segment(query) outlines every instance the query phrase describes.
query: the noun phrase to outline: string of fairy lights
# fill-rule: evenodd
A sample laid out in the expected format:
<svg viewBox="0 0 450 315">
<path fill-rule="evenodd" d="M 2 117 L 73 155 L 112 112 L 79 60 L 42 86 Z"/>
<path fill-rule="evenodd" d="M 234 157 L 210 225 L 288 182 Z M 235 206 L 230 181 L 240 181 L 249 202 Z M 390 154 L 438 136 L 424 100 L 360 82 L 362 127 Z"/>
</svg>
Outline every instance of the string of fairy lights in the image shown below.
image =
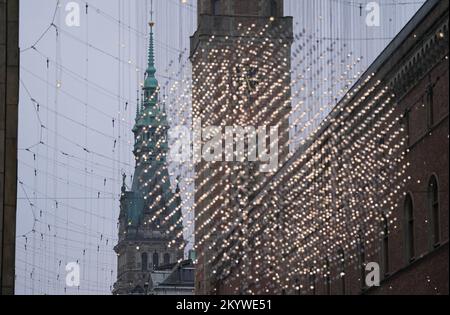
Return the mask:
<svg viewBox="0 0 450 315">
<path fill-rule="evenodd" d="M 224 278 L 227 285 L 238 278 L 247 293 L 261 293 L 269 288 L 256 284 L 269 280 L 273 286 L 270 290 L 296 290 L 301 285 L 288 279 L 292 273 L 306 278 L 312 272 L 325 272 L 321 264 L 328 255 L 331 266 L 340 264 L 334 253 L 339 245 L 347 250 L 353 246 L 359 229 L 365 231 L 364 239 L 375 239 L 380 232 L 375 224 L 385 206 L 372 204 L 381 198 L 391 205 L 402 189 L 391 190 L 392 186 L 380 187 L 359 197 L 359 189 L 376 185 L 378 176 L 391 177 L 393 183 L 401 182 L 404 169 L 398 151 L 388 151 L 393 144 L 400 150 L 403 139 L 391 111 L 377 111 L 375 116 L 362 116 L 359 122 L 341 120 L 329 121 L 325 119 L 376 55 L 365 56 L 368 47 L 382 49 L 386 41 L 365 41 L 365 51 L 359 42 L 350 39 L 369 35 L 345 29 L 324 31 L 324 25 L 335 25 L 321 16 L 311 21 L 305 12 L 328 10 L 327 1 L 315 1 L 304 8 L 295 1 L 286 1 L 286 8 L 296 21 L 292 49 L 286 40 L 281 46 L 269 39 L 279 35 L 272 27 L 273 21 L 265 25 L 240 25 L 239 31 L 243 36 L 235 45 L 209 49 L 201 54 L 204 61 L 191 67 L 188 38 L 196 29 L 196 5 L 190 1 L 155 1 L 157 74 L 160 84 L 158 92 L 172 126 L 182 125 L 192 128 L 192 118 L 201 118 L 205 125 L 279 125 L 282 134 L 280 165 L 298 153 L 298 149 L 315 139 L 314 143 L 292 164 L 287 172 L 269 183 L 270 190 L 253 205 L 249 205 L 255 193 L 267 187 L 268 177 L 253 166 L 226 164 L 217 169 L 203 162 L 195 167 L 193 163 L 169 163 L 169 178 L 161 178 L 175 185 L 179 176 L 183 215 L 176 223 L 171 221 L 179 207 L 162 219 L 158 217 L 164 211 L 151 204 L 155 214 L 150 221 L 171 222 L 170 231 L 182 222 L 183 230 L 176 237 L 184 236 L 188 247 L 197 249 L 198 261 L 203 261 L 211 271 L 214 278 Z M 36 137 L 22 138 L 19 157 L 19 213 L 23 227 L 18 227 L 16 283 L 21 294 L 109 294 L 116 279 L 117 258 L 112 248 L 117 242 L 117 223 L 122 173 L 132 174 L 135 164 L 132 153 L 135 110 L 143 98 L 139 91 L 145 73 L 150 2 L 116 0 L 114 6 L 108 1 L 80 1 L 84 22 L 79 31 L 64 26 L 64 1 L 55 1 L 48 27 L 22 51 L 22 67 L 22 106 L 30 114 L 24 121 L 34 128 Z M 370 106 L 388 108 L 392 101 L 387 87 L 373 86 L 369 95 L 347 105 L 354 108 L 368 97 L 376 96 Z M 68 287 L 65 282 L 65 264 L 74 261 L 81 264 L 82 275 L 80 287 Z M 231 272 L 236 264 L 255 273 L 248 278 Z M 384 38 L 392 38 L 405 20 L 396 19 L 397 26 L 385 31 Z M 323 235 L 330 236 L 327 254 L 317 250 Z M 243 73 L 256 67 L 255 86 L 251 86 Z M 290 275 L 284 274 L 272 266 L 286 259 Z M 172 36 L 173 12 L 178 12 L 178 36 Z M 250 102 L 268 104 L 253 112 L 244 106 Z M 334 134 L 319 135 L 323 123 L 329 123 Z M 262 40 L 243 39 L 253 33 L 262 33 Z M 377 146 L 379 133 L 388 135 L 381 146 Z M 156 184 L 148 197 L 158 194 L 160 186 Z M 336 160 L 336 150 L 343 150 L 340 160 Z M 367 243 L 366 253 L 377 251 Z M 338 8 L 353 7 L 350 3 L 344 3 Z M 227 96 L 230 92 L 236 97 L 231 102 Z M 201 78 L 201 89 L 198 83 L 191 78 Z M 211 37 L 209 44 L 213 47 L 216 39 Z M 350 261 L 358 253 L 348 253 Z M 81 59 L 74 60 L 72 49 Z M 324 146 L 316 151 L 321 142 Z"/>
</svg>

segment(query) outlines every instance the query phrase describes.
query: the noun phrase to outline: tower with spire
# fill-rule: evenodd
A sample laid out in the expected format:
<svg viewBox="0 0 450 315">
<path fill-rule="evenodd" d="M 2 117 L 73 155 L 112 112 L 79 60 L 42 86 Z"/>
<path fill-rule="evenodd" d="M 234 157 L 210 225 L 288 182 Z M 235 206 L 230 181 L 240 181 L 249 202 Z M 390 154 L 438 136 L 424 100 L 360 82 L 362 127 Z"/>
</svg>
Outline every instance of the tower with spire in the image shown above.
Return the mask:
<svg viewBox="0 0 450 315">
<path fill-rule="evenodd" d="M 130 189 L 126 184 L 126 174 L 123 175 L 123 182 L 121 190 L 118 243 L 114 249 L 118 258 L 117 280 L 113 290 L 113 294 L 145 294 L 153 286 L 150 274 L 156 269 L 175 263 L 183 258 L 185 245 L 183 237 L 180 190 L 178 184 L 176 191 L 172 192 L 166 158 L 168 151 L 168 142 L 167 135 L 169 127 L 164 108 L 160 108 L 159 95 L 159 86 L 156 76 L 154 49 L 153 18 L 149 25 L 150 27 L 148 57 L 148 64 L 145 74 L 145 79 L 142 89 L 142 99 L 137 105 L 135 123 L 133 130 L 135 140 L 133 153 L 135 157 L 135 168 Z"/>
</svg>

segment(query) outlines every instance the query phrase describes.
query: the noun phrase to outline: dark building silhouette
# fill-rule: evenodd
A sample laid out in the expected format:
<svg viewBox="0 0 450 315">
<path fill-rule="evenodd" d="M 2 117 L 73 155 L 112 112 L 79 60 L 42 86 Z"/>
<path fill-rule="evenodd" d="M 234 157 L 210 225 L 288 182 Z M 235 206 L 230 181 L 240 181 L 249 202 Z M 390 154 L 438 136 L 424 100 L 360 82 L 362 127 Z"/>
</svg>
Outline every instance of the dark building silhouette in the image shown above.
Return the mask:
<svg viewBox="0 0 450 315">
<path fill-rule="evenodd" d="M 17 140 L 18 118 L 19 80 L 19 0 L 1 0 L 0 5 L 0 294 L 14 294 L 15 268 L 16 211 L 17 185 Z"/>
</svg>

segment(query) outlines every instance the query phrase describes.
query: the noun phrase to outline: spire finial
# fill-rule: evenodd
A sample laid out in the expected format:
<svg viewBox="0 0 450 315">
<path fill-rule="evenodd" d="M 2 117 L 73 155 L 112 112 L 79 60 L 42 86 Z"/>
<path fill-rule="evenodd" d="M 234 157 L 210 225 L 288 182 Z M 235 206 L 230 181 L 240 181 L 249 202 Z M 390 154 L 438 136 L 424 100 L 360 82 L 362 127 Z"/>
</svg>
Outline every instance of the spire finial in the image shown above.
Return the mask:
<svg viewBox="0 0 450 315">
<path fill-rule="evenodd" d="M 151 25 L 149 26 L 153 27 L 154 24 L 153 19 L 153 0 L 151 0 L 151 6 L 150 17 L 150 21 Z"/>
<path fill-rule="evenodd" d="M 150 20 L 149 25 L 151 29 L 151 33 L 153 32 L 153 28 L 155 24 L 154 20 L 153 19 L 153 12 L 154 14 L 153 7 L 153 0 L 151 2 L 150 18 Z"/>
<path fill-rule="evenodd" d="M 151 75 L 155 75 L 155 69 L 156 71 L 154 63 L 155 62 L 154 57 L 154 41 L 153 30 L 154 22 L 150 21 L 152 22 L 149 22 L 150 29 L 149 40 L 148 62 L 148 65 L 147 74 Z"/>
<path fill-rule="evenodd" d="M 147 88 L 151 88 L 156 89 L 158 84 L 157 83 L 155 76 L 156 70 L 155 64 L 154 49 L 154 43 L 153 28 L 155 24 L 153 20 L 153 1 L 151 1 L 150 21 L 149 23 L 150 29 L 149 40 L 148 61 L 148 66 L 146 71 L 147 77 L 146 83 L 145 86 Z"/>
</svg>

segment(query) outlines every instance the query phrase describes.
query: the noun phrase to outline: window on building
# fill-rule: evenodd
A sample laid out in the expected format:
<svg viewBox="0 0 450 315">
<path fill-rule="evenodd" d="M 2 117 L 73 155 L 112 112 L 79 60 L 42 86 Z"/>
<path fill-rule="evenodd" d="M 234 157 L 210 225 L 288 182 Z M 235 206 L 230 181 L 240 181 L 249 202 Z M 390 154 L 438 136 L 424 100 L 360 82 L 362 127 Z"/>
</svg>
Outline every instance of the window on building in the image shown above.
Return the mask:
<svg viewBox="0 0 450 315">
<path fill-rule="evenodd" d="M 155 252 L 153 255 L 153 267 L 155 268 L 159 266 L 159 257 L 158 253 Z"/>
<path fill-rule="evenodd" d="M 144 270 L 144 272 L 148 270 L 148 257 L 147 253 L 142 253 L 141 256 L 141 268 L 143 272 Z"/>
<path fill-rule="evenodd" d="M 389 272 L 389 224 L 388 219 L 386 215 L 383 215 L 383 225 L 382 246 L 382 259 L 383 265 L 382 263 L 383 272 L 386 276 Z"/>
<path fill-rule="evenodd" d="M 220 4 L 220 0 L 211 0 L 212 14 L 213 15 L 219 15 L 221 14 L 220 10 L 221 12 Z"/>
<path fill-rule="evenodd" d="M 406 110 L 404 116 L 404 126 L 406 131 L 408 146 L 412 145 L 411 144 L 410 135 L 411 135 L 410 120 L 410 111 L 408 110 Z"/>
<path fill-rule="evenodd" d="M 340 267 L 339 269 L 341 282 L 341 291 L 342 295 L 345 295 L 346 293 L 346 276 L 345 271 L 346 273 L 345 253 L 342 247 L 339 247 L 338 250 L 339 263 Z"/>
<path fill-rule="evenodd" d="M 146 132 L 146 140 L 148 141 L 154 138 L 155 134 L 155 131 L 151 130 L 150 130 Z"/>
<path fill-rule="evenodd" d="M 427 88 L 426 97 L 426 106 L 427 120 L 427 124 L 428 128 L 431 128 L 433 126 L 434 122 L 434 112 L 433 108 L 434 104 L 434 96 L 433 85 L 431 85 Z"/>
<path fill-rule="evenodd" d="M 297 279 L 296 277 L 295 282 L 296 287 L 297 295 L 301 295 L 300 279 L 298 277 Z"/>
<path fill-rule="evenodd" d="M 166 265 L 170 264 L 170 254 L 166 253 L 165 255 L 164 253 L 164 259 L 163 257 L 164 263 L 164 265 Z"/>
<path fill-rule="evenodd" d="M 430 212 L 430 230 L 429 228 L 430 233 L 431 245 L 434 247 L 438 246 L 440 242 L 440 228 L 439 197 L 438 182 L 436 176 L 432 176 L 429 183 L 428 188 L 428 200 Z"/>
<path fill-rule="evenodd" d="M 270 3 L 270 14 L 272 17 L 276 17 L 278 14 L 278 8 L 277 1 L 275 0 L 271 0 Z"/>
<path fill-rule="evenodd" d="M 414 240 L 414 219 L 413 206 L 413 202 L 412 198 L 410 194 L 408 194 L 405 200 L 404 209 L 404 218 L 405 238 L 406 258 L 408 263 L 414 259 L 415 254 L 414 245 L 415 247 Z"/>
<path fill-rule="evenodd" d="M 311 268 L 310 270 L 309 281 L 310 285 L 310 289 L 313 295 L 316 295 L 316 273 L 314 269 L 315 268 Z"/>
<path fill-rule="evenodd" d="M 330 261 L 328 257 L 326 259 L 325 265 L 326 264 L 326 283 L 326 291 L 327 295 L 331 295 L 331 276 Z"/>
<path fill-rule="evenodd" d="M 366 264 L 366 253 L 364 241 L 364 236 L 361 230 L 358 234 L 357 247 L 357 252 L 359 260 L 360 275 L 361 287 L 363 290 L 365 287 L 365 282 L 366 272 L 365 268 Z"/>
</svg>

